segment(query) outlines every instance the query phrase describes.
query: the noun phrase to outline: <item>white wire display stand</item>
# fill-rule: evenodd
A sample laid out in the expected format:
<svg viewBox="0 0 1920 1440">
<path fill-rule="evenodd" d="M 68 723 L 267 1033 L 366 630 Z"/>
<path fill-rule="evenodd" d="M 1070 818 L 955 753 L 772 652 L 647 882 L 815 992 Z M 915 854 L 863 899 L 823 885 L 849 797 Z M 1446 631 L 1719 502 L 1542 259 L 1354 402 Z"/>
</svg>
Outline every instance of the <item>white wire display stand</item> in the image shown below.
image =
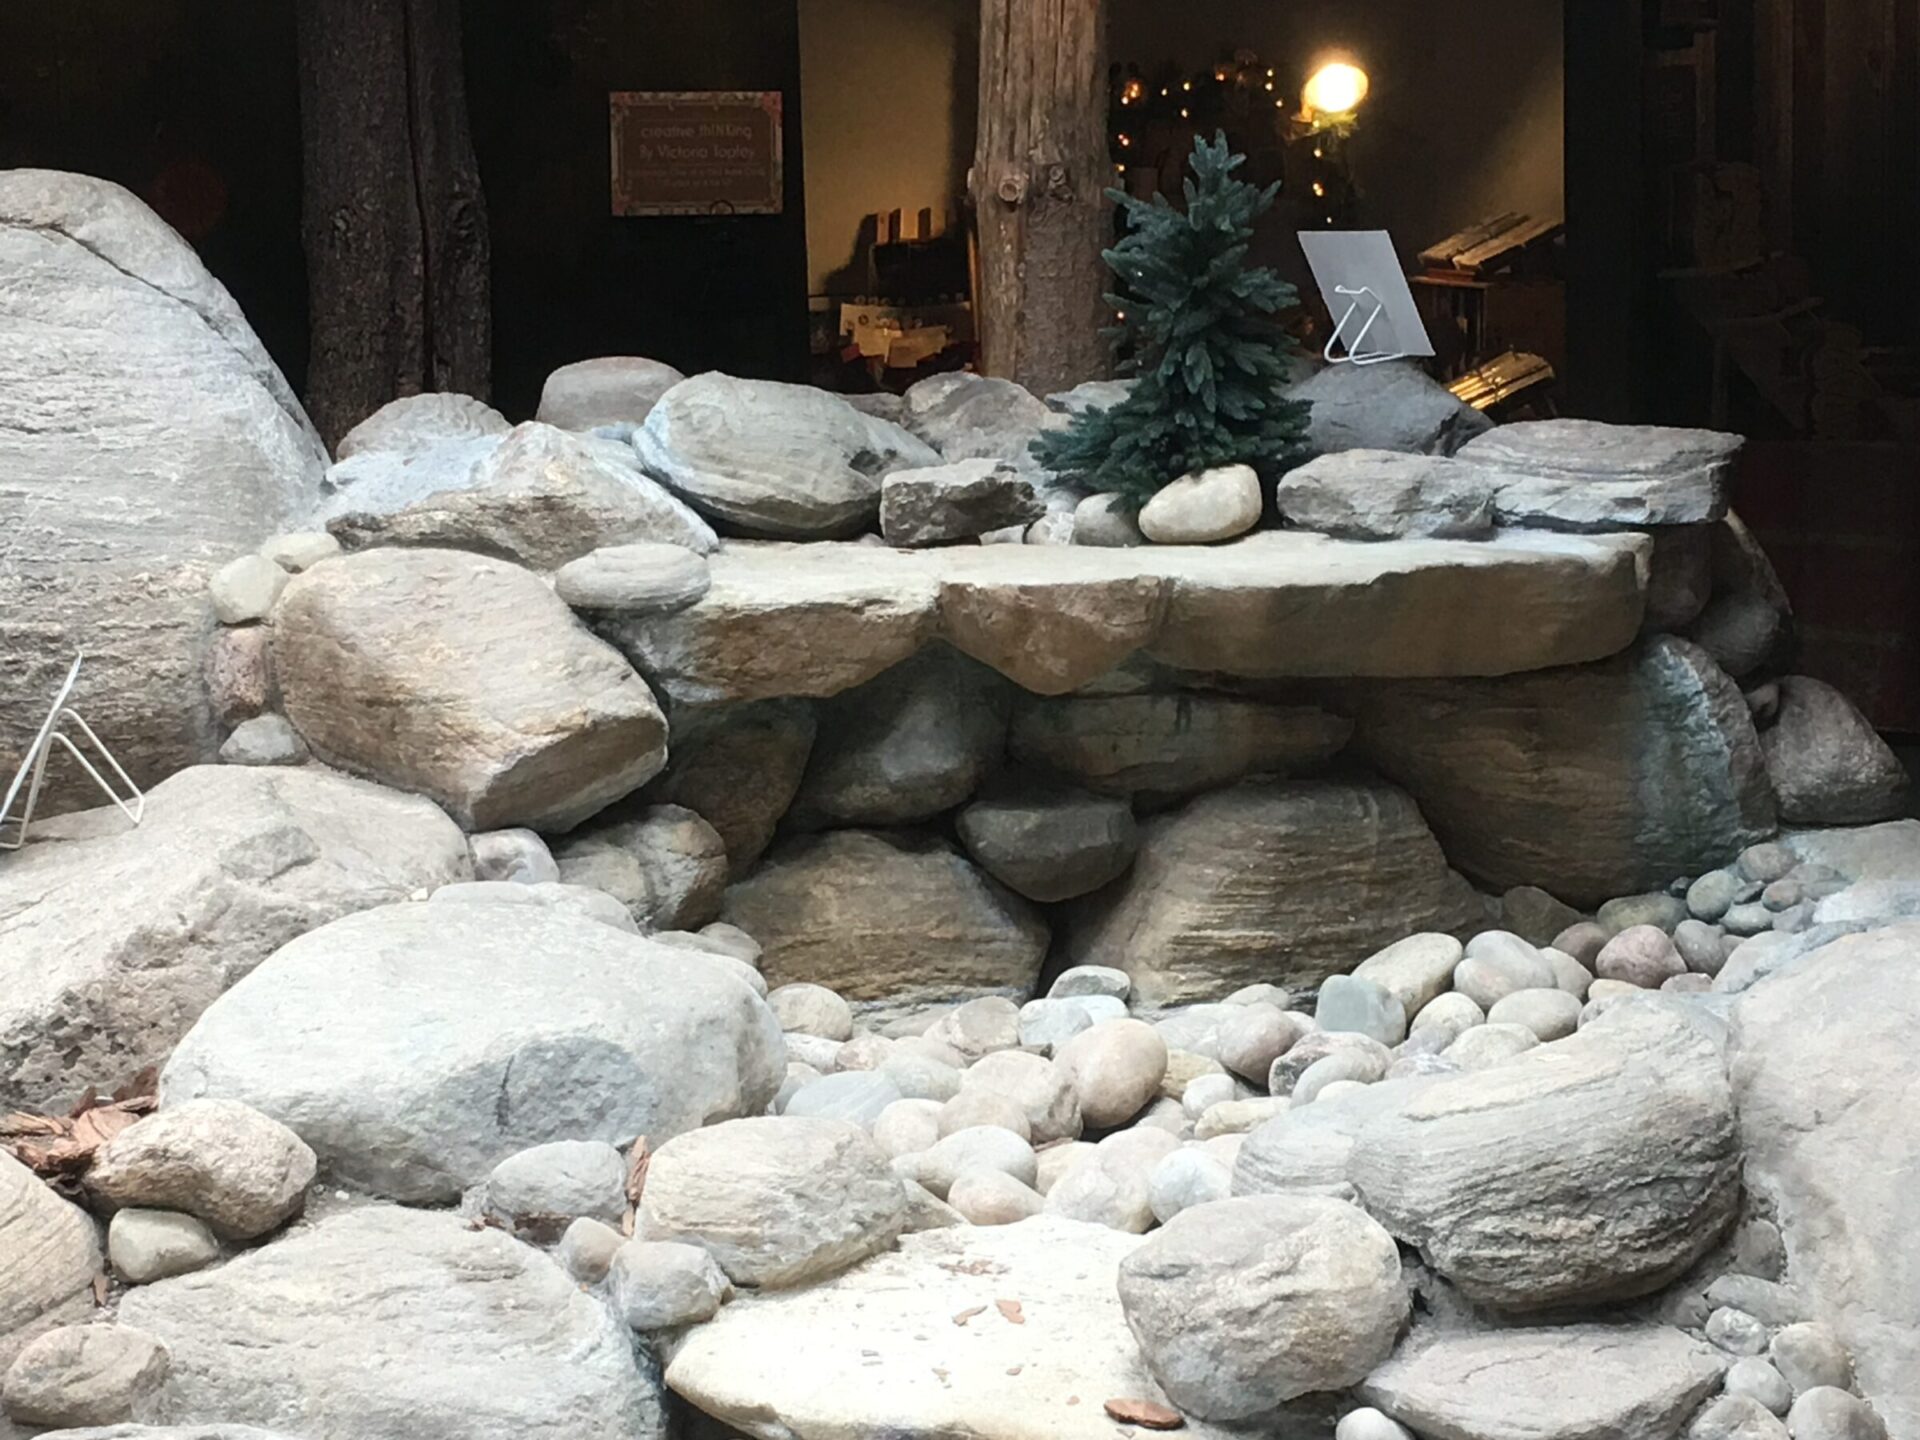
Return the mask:
<svg viewBox="0 0 1920 1440">
<path fill-rule="evenodd" d="M 1372 366 L 1395 360 L 1433 356 L 1434 350 L 1391 238 L 1385 230 L 1300 232 L 1299 239 L 1333 327 L 1321 354 L 1330 365 Z"/>
<path fill-rule="evenodd" d="M 1369 286 L 1350 287 L 1336 284 L 1332 289 L 1335 295 L 1352 301 L 1336 324 L 1323 350 L 1323 357 L 1331 364 L 1348 363 L 1359 367 L 1408 357 L 1405 350 L 1382 349 L 1363 351 L 1362 347 L 1368 335 L 1385 312 L 1385 305 Z M 1372 303 L 1357 331 L 1349 338 L 1346 333 L 1350 324 L 1360 312 L 1364 303 L 1369 299 Z M 1336 344 L 1342 346 L 1345 352 L 1337 356 L 1334 352 Z"/>
<path fill-rule="evenodd" d="M 0 805 L 0 851 L 22 848 L 42 789 L 46 767 L 56 745 L 64 750 L 134 825 L 139 825 L 144 813 L 144 795 L 80 714 L 69 703 L 85 660 L 83 653 L 77 655 L 32 743 L 28 747 Z M 66 730 L 71 727 L 124 788 L 118 791 Z"/>
</svg>

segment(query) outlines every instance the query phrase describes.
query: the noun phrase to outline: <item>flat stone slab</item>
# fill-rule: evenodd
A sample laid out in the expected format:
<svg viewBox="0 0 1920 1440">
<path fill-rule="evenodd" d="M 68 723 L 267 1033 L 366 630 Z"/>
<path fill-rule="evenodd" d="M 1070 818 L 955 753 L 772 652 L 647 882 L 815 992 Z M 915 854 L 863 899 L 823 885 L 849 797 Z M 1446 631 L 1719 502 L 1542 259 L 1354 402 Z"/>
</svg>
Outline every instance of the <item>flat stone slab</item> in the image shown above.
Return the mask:
<svg viewBox="0 0 1920 1440">
<path fill-rule="evenodd" d="M 1703 429 L 1616 425 L 1577 419 L 1557 419 L 1501 425 L 1463 446 L 1458 457 L 1477 466 L 1496 484 L 1495 513 L 1502 524 L 1581 530 L 1609 530 L 1624 526 L 1693 524 L 1717 521 L 1727 512 L 1727 483 L 1742 437 Z"/>
<path fill-rule="evenodd" d="M 1175 667 L 1263 678 L 1491 676 L 1598 660 L 1626 648 L 1638 631 L 1644 606 L 1647 537 L 1633 534 L 1579 535 L 1525 531 L 1482 542 L 1417 539 L 1365 543 L 1273 530 L 1220 546 L 1107 548 L 1002 545 L 907 553 L 863 543 L 731 543 L 710 559 L 712 588 L 703 600 L 678 614 L 609 620 L 601 631 L 674 700 L 682 704 L 832 694 L 861 683 L 941 638 L 1038 694 L 1063 694 L 1102 675 L 1137 651 Z"/>
<path fill-rule="evenodd" d="M 898 1246 L 831 1280 L 801 1290 L 742 1294 L 713 1320 L 685 1332 L 667 1355 L 666 1385 L 698 1408 L 757 1440 L 885 1440 L 904 1435 L 966 1436 L 971 1440 L 1113 1440 L 1126 1434 L 1102 1409 L 1109 1399 L 1167 1401 L 1147 1371 L 1115 1290 L 1119 1261 L 1141 1243 L 1141 1237 L 1061 1217 L 1043 1216 L 1005 1227 L 962 1227 L 907 1235 Z M 1191 1420 L 1181 1433 L 1199 1440 L 1226 1433 Z"/>
</svg>

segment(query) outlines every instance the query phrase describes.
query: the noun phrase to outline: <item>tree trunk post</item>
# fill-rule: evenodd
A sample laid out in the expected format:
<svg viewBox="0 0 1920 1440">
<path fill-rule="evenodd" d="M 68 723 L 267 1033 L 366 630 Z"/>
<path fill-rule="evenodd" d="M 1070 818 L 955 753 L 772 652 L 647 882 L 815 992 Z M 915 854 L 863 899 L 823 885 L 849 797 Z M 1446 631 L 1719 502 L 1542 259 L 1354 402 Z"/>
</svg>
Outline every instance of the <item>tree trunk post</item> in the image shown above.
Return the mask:
<svg viewBox="0 0 1920 1440">
<path fill-rule="evenodd" d="M 366 415 L 396 396 L 446 389 L 485 397 L 490 385 L 489 241 L 484 200 L 468 128 L 458 0 L 298 0 L 299 54 L 304 167 L 303 230 L 308 263 L 311 337 L 306 407 L 329 445 Z"/>
<path fill-rule="evenodd" d="M 1107 374 L 1110 360 L 1102 337 L 1105 273 L 1100 253 L 1107 240 L 1108 204 L 1103 191 L 1114 181 L 1107 136 L 1106 0 L 981 0 L 980 86 L 977 148 L 970 181 L 978 225 L 981 282 L 976 304 L 985 373 L 1018 381 L 1041 395 Z"/>
</svg>

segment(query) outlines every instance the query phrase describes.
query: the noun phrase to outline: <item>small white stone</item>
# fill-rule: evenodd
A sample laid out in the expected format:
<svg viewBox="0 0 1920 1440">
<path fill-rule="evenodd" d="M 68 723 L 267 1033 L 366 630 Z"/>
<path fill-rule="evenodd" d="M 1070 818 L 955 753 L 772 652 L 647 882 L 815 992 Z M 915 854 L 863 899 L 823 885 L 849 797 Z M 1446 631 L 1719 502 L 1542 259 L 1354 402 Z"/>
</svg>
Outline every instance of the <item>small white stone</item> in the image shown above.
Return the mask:
<svg viewBox="0 0 1920 1440">
<path fill-rule="evenodd" d="M 1258 476 L 1250 466 L 1230 465 L 1183 476 L 1164 487 L 1139 511 L 1139 529 L 1148 539 L 1161 544 L 1204 544 L 1235 538 L 1256 526 L 1262 511 L 1262 496 Z"/>
<path fill-rule="evenodd" d="M 265 619 L 290 579 L 288 572 L 259 554 L 250 554 L 229 562 L 214 574 L 208 586 L 216 618 L 223 624 L 243 624 Z"/>
<path fill-rule="evenodd" d="M 614 1256 L 628 1240 L 621 1232 L 605 1222 L 583 1215 L 572 1222 L 562 1236 L 555 1257 L 566 1271 L 582 1284 L 597 1284 L 606 1278 Z"/>
<path fill-rule="evenodd" d="M 1413 1433 L 1379 1410 L 1369 1407 L 1364 1407 L 1350 1412 L 1341 1418 L 1334 1431 L 1334 1440 L 1414 1440 Z"/>
<path fill-rule="evenodd" d="M 130 1284 L 144 1284 L 201 1269 L 218 1259 L 220 1246 L 210 1228 L 198 1218 L 181 1212 L 132 1207 L 118 1211 L 108 1225 L 108 1254 L 116 1274 Z"/>
<path fill-rule="evenodd" d="M 323 561 L 342 554 L 342 546 L 334 536 L 324 531 L 309 531 L 278 535 L 265 542 L 257 553 L 290 573 L 300 573 Z"/>
<path fill-rule="evenodd" d="M 948 1193 L 947 1203 L 970 1223 L 978 1225 L 1001 1225 L 1014 1223 L 1042 1213 L 1046 1201 L 1035 1189 L 998 1170 L 978 1170 L 968 1172 L 956 1178 Z"/>
</svg>

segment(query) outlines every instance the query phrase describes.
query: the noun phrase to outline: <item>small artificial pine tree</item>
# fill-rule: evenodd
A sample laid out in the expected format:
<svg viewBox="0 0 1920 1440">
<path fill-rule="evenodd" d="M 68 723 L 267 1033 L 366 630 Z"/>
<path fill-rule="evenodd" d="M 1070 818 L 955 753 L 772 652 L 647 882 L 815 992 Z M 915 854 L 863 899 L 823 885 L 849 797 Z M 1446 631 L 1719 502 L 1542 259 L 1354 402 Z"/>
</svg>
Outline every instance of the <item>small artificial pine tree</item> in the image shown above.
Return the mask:
<svg viewBox="0 0 1920 1440">
<path fill-rule="evenodd" d="M 1212 143 L 1196 138 L 1182 212 L 1157 193 L 1151 203 L 1110 190 L 1127 215 L 1128 234 L 1103 256 L 1128 293 L 1107 295 L 1122 323 L 1104 333 L 1132 351 L 1121 370 L 1139 376 L 1127 399 L 1110 409 L 1084 411 L 1068 429 L 1043 435 L 1032 445 L 1035 456 L 1048 469 L 1098 492 L 1114 493 L 1136 511 L 1169 482 L 1191 472 L 1231 464 L 1249 464 L 1266 476 L 1284 468 L 1301 453 L 1310 406 L 1280 393 L 1298 344 L 1272 317 L 1298 303 L 1296 290 L 1269 269 L 1244 264 L 1256 220 L 1271 207 L 1280 185 L 1262 190 L 1232 175 L 1246 157 L 1231 154 L 1223 131 Z"/>
</svg>

